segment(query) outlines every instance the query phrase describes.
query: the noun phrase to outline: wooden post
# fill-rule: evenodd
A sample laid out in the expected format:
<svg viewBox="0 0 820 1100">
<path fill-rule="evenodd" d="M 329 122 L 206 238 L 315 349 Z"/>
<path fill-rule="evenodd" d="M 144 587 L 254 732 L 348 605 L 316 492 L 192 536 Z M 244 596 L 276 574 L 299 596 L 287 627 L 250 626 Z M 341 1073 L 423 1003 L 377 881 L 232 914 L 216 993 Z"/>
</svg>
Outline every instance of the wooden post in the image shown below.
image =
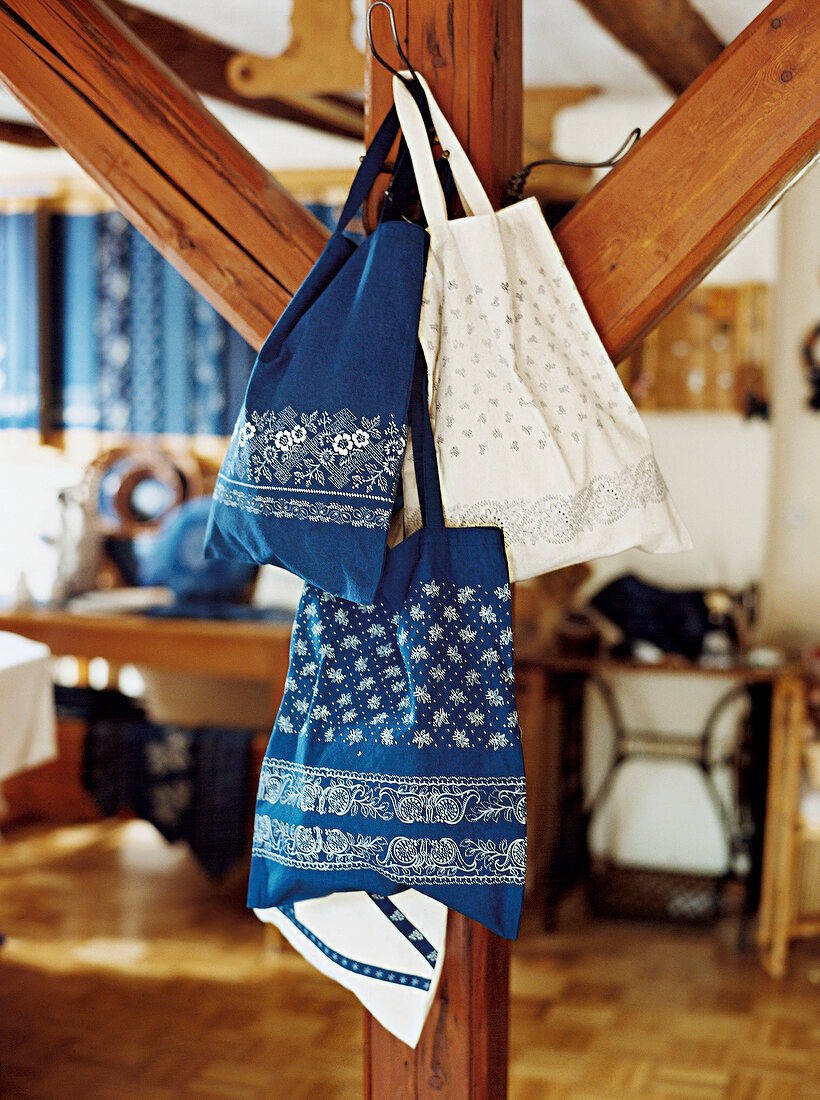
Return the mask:
<svg viewBox="0 0 820 1100">
<path fill-rule="evenodd" d="M 509 944 L 466 917 L 449 914 L 444 968 L 439 992 L 416 1050 L 411 1050 L 367 1015 L 365 1023 L 365 1097 L 369 1100 L 502 1100 L 507 1094 Z M 406 51 L 414 67 L 426 77 L 432 90 L 470 156 L 494 204 L 499 204 L 506 180 L 520 166 L 522 136 L 521 0 L 400 0 L 394 4 L 400 37 L 406 39 Z M 391 75 L 371 59 L 366 76 L 366 126 L 370 136 L 392 102 Z M 379 54 L 399 67 L 384 14 L 376 10 L 373 30 Z"/>
<path fill-rule="evenodd" d="M 364 1100 L 504 1100 L 507 1094 L 509 1015 L 509 944 L 482 926 L 458 914 L 449 913 L 444 968 L 439 990 L 416 1050 L 411 1049 L 379 1025 L 369 1014 L 365 1013 L 364 1040 Z"/>
<path fill-rule="evenodd" d="M 798 841 L 797 810 L 799 799 L 802 753 L 807 716 L 805 684 L 796 676 L 784 676 L 776 681 L 772 705 L 771 741 L 764 843 L 764 858 L 757 940 L 764 968 L 772 977 L 781 978 L 786 974 L 788 946 L 796 911 L 795 880 Z"/>
</svg>

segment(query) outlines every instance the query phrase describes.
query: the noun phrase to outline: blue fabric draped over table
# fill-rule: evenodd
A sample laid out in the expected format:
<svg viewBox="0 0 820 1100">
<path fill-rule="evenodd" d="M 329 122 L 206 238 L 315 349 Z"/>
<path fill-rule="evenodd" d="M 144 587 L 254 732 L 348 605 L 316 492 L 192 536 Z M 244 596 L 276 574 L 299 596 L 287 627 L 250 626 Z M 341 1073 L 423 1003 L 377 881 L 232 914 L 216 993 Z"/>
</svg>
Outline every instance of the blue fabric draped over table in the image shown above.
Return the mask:
<svg viewBox="0 0 820 1100">
<path fill-rule="evenodd" d="M 168 841 L 186 840 L 203 869 L 214 878 L 223 876 L 240 860 L 245 852 L 251 733 L 245 730 L 204 727 L 193 729 L 160 725 L 139 719 L 90 722 L 84 753 L 83 776 L 85 785 L 108 816 L 130 808 L 141 818 L 151 822 Z"/>
</svg>

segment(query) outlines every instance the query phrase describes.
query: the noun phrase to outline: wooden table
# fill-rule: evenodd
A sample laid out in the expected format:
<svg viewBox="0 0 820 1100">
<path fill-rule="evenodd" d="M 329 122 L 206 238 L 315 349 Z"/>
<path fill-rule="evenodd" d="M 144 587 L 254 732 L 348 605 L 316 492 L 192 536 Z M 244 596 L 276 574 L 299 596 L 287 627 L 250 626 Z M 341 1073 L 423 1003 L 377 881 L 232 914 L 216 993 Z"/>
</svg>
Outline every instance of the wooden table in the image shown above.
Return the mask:
<svg viewBox="0 0 820 1100">
<path fill-rule="evenodd" d="M 264 681 L 269 683 L 274 712 L 278 709 L 287 673 L 291 624 L 190 619 L 162 619 L 130 614 L 99 616 L 84 615 L 56 609 L 37 608 L 0 611 L 0 628 L 47 644 L 54 655 L 67 655 L 87 659 L 101 657 L 114 664 L 132 663 L 167 670 L 243 680 Z"/>
</svg>

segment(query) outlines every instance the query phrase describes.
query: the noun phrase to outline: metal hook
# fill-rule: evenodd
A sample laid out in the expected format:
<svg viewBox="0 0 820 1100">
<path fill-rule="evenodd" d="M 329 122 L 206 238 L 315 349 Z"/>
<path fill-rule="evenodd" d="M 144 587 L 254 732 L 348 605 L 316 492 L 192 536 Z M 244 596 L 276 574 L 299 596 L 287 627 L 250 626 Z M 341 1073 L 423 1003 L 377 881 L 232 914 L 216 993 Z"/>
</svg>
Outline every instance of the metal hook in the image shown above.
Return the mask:
<svg viewBox="0 0 820 1100">
<path fill-rule="evenodd" d="M 407 56 L 400 43 L 393 8 L 386 0 L 375 0 L 368 7 L 366 15 L 366 34 L 369 49 L 376 61 L 391 73 L 409 84 L 405 77 L 381 57 L 374 45 L 372 31 L 372 18 L 374 10 L 378 7 L 386 8 L 389 16 L 391 31 L 396 51 L 412 75 L 412 79 L 416 80 L 416 74 Z"/>
<path fill-rule="evenodd" d="M 536 167 L 551 165 L 594 169 L 610 167 L 618 163 L 641 137 L 641 128 L 634 128 L 619 148 L 611 157 L 599 162 L 591 162 L 575 161 L 552 158 L 542 159 L 529 163 L 511 176 L 506 189 L 504 199 L 504 205 L 509 205 L 521 199 L 524 186 L 531 171 Z"/>
</svg>

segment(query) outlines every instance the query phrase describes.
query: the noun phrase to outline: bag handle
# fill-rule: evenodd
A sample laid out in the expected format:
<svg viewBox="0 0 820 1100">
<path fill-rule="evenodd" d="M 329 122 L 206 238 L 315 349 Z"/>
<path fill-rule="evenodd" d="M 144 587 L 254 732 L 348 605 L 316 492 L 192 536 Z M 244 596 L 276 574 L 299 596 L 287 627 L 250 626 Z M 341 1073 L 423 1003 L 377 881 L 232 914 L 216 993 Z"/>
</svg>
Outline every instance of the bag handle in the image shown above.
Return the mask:
<svg viewBox="0 0 820 1100">
<path fill-rule="evenodd" d="M 421 112 L 401 76 L 393 76 L 394 103 L 415 171 L 422 206 L 429 225 L 448 220 L 447 209 Z M 448 160 L 455 184 L 467 215 L 484 215 L 494 213 L 493 208 L 470 161 L 447 120 L 435 100 L 424 78 L 416 73 L 418 82 L 424 93 L 440 144 L 448 151 Z"/>
<path fill-rule="evenodd" d="M 415 477 L 423 526 L 440 528 L 445 526 L 435 446 L 430 419 L 427 395 L 427 366 L 421 346 L 417 342 L 409 415 Z"/>
<path fill-rule="evenodd" d="M 384 167 L 386 161 L 399 130 L 398 114 L 394 105 L 389 111 L 365 152 L 336 227 L 336 232 L 341 233 L 363 204 Z M 408 152 L 406 141 L 402 139 L 397 150 L 391 183 L 379 217 L 380 221 L 401 216 L 414 199 L 416 186 L 412 160 Z M 428 110 L 420 85 L 418 95 L 422 101 L 417 108 L 424 117 Z M 451 193 L 451 172 L 445 172 L 445 193 Z"/>
<path fill-rule="evenodd" d="M 398 132 L 399 124 L 396 108 L 392 107 L 387 114 L 366 151 L 355 177 L 337 224 L 336 232 L 341 232 L 355 215 L 367 197 L 383 167 Z"/>
</svg>

